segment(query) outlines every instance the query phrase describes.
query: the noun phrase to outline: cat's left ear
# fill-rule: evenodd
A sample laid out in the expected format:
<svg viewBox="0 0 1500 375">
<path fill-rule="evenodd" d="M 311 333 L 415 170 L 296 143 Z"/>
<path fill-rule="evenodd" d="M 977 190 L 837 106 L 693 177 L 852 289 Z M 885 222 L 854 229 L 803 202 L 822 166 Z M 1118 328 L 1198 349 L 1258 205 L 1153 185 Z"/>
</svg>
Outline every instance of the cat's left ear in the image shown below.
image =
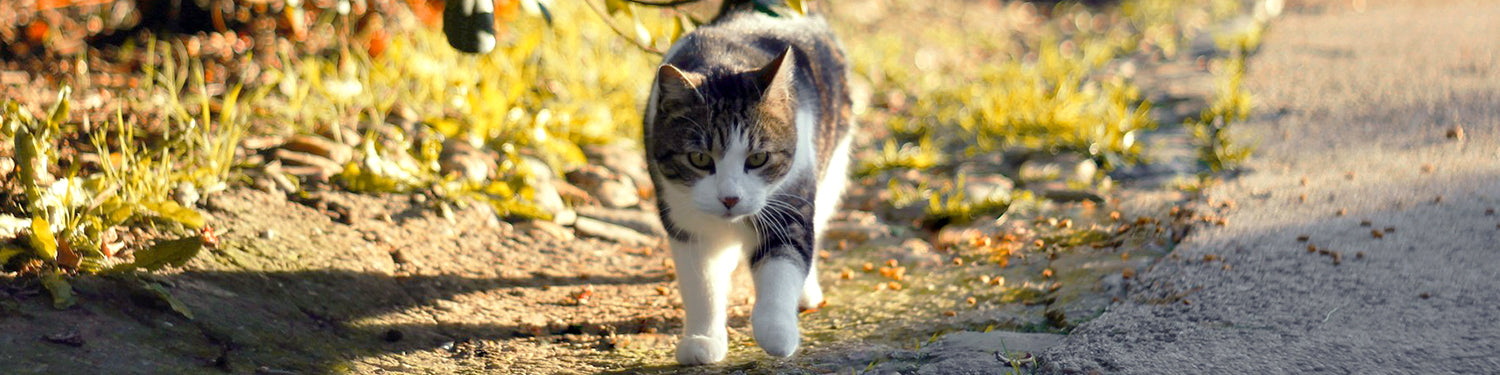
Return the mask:
<svg viewBox="0 0 1500 375">
<path fill-rule="evenodd" d="M 794 82 L 795 60 L 794 50 L 789 46 L 786 50 L 757 72 L 757 83 L 760 88 L 769 95 L 781 95 L 790 94 Z"/>
</svg>

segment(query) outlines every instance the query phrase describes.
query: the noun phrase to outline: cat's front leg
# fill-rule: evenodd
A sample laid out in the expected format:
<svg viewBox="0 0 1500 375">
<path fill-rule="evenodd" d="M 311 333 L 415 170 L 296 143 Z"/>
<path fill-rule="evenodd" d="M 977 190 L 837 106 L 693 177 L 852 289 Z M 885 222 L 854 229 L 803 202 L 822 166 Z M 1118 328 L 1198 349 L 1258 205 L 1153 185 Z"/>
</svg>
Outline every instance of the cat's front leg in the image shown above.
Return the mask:
<svg viewBox="0 0 1500 375">
<path fill-rule="evenodd" d="M 739 252 L 695 242 L 672 240 L 671 251 L 675 262 L 678 282 L 686 314 L 684 334 L 678 345 L 676 355 L 679 363 L 686 365 L 711 364 L 723 360 L 727 353 L 727 303 L 731 280 L 730 275 L 737 266 L 741 256 Z"/>
<path fill-rule="evenodd" d="M 808 268 L 794 245 L 783 245 L 777 248 L 769 249 L 768 255 L 762 258 L 752 267 L 756 293 L 756 300 L 752 315 L 752 329 L 757 344 L 770 355 L 777 357 L 788 357 L 796 351 L 800 343 L 800 333 L 798 325 L 798 305 L 804 291 L 804 283 L 807 278 Z"/>
</svg>

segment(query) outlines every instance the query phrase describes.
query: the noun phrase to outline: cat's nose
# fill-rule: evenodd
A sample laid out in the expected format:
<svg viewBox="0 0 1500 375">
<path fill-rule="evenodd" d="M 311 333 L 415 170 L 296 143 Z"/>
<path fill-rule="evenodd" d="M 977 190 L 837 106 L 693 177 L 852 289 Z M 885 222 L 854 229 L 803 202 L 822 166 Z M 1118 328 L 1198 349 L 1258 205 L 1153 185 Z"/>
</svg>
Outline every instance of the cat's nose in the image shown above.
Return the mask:
<svg viewBox="0 0 1500 375">
<path fill-rule="evenodd" d="M 721 197 L 721 201 L 725 208 L 728 209 L 732 208 L 741 200 L 737 197 Z"/>
</svg>

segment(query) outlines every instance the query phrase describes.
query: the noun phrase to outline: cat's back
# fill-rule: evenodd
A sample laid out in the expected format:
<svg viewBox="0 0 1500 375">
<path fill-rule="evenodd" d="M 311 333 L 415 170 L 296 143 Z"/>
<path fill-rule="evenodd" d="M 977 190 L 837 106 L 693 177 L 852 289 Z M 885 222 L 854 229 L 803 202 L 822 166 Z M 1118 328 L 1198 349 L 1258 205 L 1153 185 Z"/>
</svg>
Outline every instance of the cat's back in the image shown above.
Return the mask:
<svg viewBox="0 0 1500 375">
<path fill-rule="evenodd" d="M 776 16 L 753 10 L 729 9 L 711 22 L 693 31 L 677 42 L 666 54 L 663 60 L 685 71 L 722 73 L 752 70 L 763 66 L 791 46 L 804 59 L 797 61 L 799 70 L 810 68 L 817 70 L 844 70 L 843 53 L 826 21 L 819 14 L 798 17 Z"/>
</svg>

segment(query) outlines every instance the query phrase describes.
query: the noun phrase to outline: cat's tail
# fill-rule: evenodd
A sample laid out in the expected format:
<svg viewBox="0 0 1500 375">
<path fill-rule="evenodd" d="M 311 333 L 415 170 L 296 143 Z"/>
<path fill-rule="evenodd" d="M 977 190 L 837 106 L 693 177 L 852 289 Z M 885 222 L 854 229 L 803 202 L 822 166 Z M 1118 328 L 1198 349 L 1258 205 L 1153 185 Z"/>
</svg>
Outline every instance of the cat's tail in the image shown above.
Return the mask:
<svg viewBox="0 0 1500 375">
<path fill-rule="evenodd" d="M 722 2 L 716 18 L 721 18 L 728 14 L 738 11 L 743 11 L 749 9 L 754 9 L 756 0 L 724 0 Z"/>
<path fill-rule="evenodd" d="M 735 14 L 750 12 L 759 12 L 766 13 L 776 16 L 785 15 L 788 10 L 785 0 L 724 0 L 714 20 L 722 19 Z"/>
</svg>

